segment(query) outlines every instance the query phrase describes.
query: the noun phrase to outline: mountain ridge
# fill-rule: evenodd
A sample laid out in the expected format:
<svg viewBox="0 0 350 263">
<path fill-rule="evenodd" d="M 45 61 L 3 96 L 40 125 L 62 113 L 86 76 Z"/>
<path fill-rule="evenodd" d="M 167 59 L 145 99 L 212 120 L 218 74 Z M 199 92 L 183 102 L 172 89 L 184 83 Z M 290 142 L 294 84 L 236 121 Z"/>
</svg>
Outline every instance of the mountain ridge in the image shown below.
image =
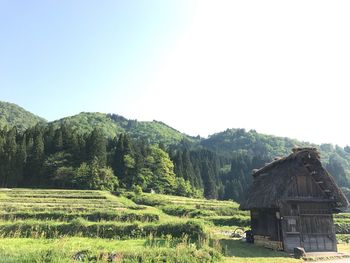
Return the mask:
<svg viewBox="0 0 350 263">
<path fill-rule="evenodd" d="M 0 127 L 6 127 L 4 126 L 11 127 L 15 126 L 21 131 L 23 131 L 28 128 L 35 125 L 40 122 L 45 122 L 47 121 L 43 118 L 32 113 L 21 107 L 16 104 L 8 102 L 2 101 L 0 101 Z"/>
<path fill-rule="evenodd" d="M 16 126 L 22 131 L 40 122 L 44 123 L 49 128 L 58 129 L 64 126 L 69 126 L 74 132 L 82 134 L 91 134 L 95 128 L 99 128 L 105 137 L 112 139 L 120 134 L 127 133 L 134 139 L 138 141 L 144 140 L 149 143 L 158 145 L 169 152 L 175 167 L 175 172 L 186 179 L 189 173 L 205 174 L 206 168 L 199 169 L 188 164 L 190 159 L 200 165 L 200 161 L 211 162 L 213 169 L 210 173 L 215 174 L 216 182 L 209 182 L 216 184 L 214 192 L 223 187 L 233 188 L 236 192 L 226 198 L 235 197 L 237 201 L 242 197 L 251 181 L 251 169 L 259 168 L 276 157 L 288 156 L 294 147 L 316 147 L 321 153 L 321 159 L 323 164 L 350 197 L 350 147 L 342 147 L 331 144 L 316 144 L 283 137 L 258 133 L 254 130 L 236 129 L 230 129 L 210 135 L 206 138 L 193 137 L 179 131 L 160 121 L 143 121 L 131 120 L 119 115 L 96 112 L 84 112 L 47 123 L 41 118 L 28 112 L 15 104 L 3 103 L 3 108 L 12 110 L 0 112 L 0 120 L 7 120 L 7 126 Z M 22 123 L 24 115 L 29 117 L 30 122 Z"/>
<path fill-rule="evenodd" d="M 187 138 L 190 138 L 194 140 L 199 140 L 203 141 L 207 140 L 211 140 L 218 135 L 225 133 L 229 131 L 242 130 L 247 130 L 244 128 L 228 128 L 224 130 L 216 132 L 205 137 L 189 135 L 179 130 L 174 128 L 167 124 L 162 121 L 157 120 L 147 121 L 139 121 L 136 119 L 128 119 L 123 116 L 113 113 L 93 112 L 89 112 L 83 111 L 77 114 L 72 115 L 64 117 L 51 121 L 47 121 L 42 117 L 34 114 L 20 106 L 14 103 L 4 101 L 0 101 L 0 121 L 0 125 L 5 123 L 1 123 L 4 118 L 3 105 L 11 105 L 12 108 L 17 108 L 18 111 L 22 111 L 26 113 L 31 115 L 39 121 L 36 122 L 44 122 L 49 124 L 58 125 L 59 123 L 70 122 L 74 123 L 74 119 L 80 116 L 93 115 L 101 117 L 102 116 L 110 119 L 117 122 L 120 130 L 127 133 L 126 127 L 131 123 L 135 123 L 143 125 L 153 123 L 161 125 L 177 133 L 181 134 Z M 276 138 L 280 140 L 290 140 L 295 142 L 297 144 L 294 146 L 304 145 L 308 145 L 319 146 L 324 144 L 329 145 L 338 146 L 334 143 L 315 143 L 299 139 L 281 135 L 277 135 L 257 132 L 255 129 L 251 129 L 247 132 L 252 132 L 257 133 L 264 136 Z M 14 122 L 15 118 L 12 118 L 12 120 L 6 120 L 8 126 L 14 126 L 16 122 Z M 114 135 L 107 131 L 107 136 L 113 137 Z M 89 123 L 89 125 L 93 125 L 95 123 Z M 125 124 L 121 125 L 123 121 Z M 19 127 L 18 123 L 16 126 Z M 118 126 L 117 131 L 118 133 Z"/>
</svg>

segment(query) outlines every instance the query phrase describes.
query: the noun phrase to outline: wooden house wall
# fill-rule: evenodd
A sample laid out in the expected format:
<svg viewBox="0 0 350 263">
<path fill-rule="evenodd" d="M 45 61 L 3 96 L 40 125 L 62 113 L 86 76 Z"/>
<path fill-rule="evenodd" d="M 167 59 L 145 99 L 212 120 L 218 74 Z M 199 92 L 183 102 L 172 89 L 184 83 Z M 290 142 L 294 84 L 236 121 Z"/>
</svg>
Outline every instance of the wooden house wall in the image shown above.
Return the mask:
<svg viewBox="0 0 350 263">
<path fill-rule="evenodd" d="M 252 210 L 251 213 L 251 224 L 252 230 L 254 235 L 270 237 L 270 240 L 277 241 L 281 240 L 281 230 L 278 224 L 278 222 L 276 218 L 276 210 L 270 209 L 272 210 Z"/>
<path fill-rule="evenodd" d="M 322 182 L 316 182 L 311 175 L 302 174 L 294 177 L 293 178 L 292 182 L 288 190 L 288 197 L 304 198 L 307 197 L 312 198 L 310 197 L 317 198 L 326 198 L 325 194 L 324 193 L 319 185 Z"/>
<path fill-rule="evenodd" d="M 294 247 L 301 246 L 307 251 L 336 251 L 336 239 L 331 207 L 331 200 L 327 200 L 326 196 L 316 181 L 309 175 L 300 175 L 295 177 L 290 185 L 284 200 L 281 203 L 282 228 L 284 247 L 286 251 L 292 251 Z"/>
</svg>

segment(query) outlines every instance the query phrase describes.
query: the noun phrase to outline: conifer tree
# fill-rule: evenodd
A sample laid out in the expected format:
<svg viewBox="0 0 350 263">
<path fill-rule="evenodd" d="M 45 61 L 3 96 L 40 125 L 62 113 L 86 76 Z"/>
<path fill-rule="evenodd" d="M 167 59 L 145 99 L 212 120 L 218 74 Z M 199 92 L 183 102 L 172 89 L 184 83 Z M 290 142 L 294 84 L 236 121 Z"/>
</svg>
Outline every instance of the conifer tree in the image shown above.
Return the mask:
<svg viewBox="0 0 350 263">
<path fill-rule="evenodd" d="M 92 162 L 96 157 L 98 160 L 98 162 L 101 167 L 105 167 L 107 163 L 107 150 L 106 152 L 107 143 L 106 139 L 100 129 L 95 128 L 92 132 L 88 138 L 86 146 L 87 150 L 87 158 L 89 162 Z"/>
</svg>

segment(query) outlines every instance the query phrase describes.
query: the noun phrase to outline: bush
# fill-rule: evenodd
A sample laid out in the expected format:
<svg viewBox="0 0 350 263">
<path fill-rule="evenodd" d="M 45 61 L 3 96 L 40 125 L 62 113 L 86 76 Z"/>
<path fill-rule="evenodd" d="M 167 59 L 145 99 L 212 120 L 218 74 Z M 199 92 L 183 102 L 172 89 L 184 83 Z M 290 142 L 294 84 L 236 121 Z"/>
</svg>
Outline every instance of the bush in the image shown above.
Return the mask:
<svg viewBox="0 0 350 263">
<path fill-rule="evenodd" d="M 132 190 L 135 194 L 136 195 L 141 195 L 143 192 L 141 186 L 137 185 L 133 185 Z"/>
<path fill-rule="evenodd" d="M 190 182 L 186 180 L 184 180 L 184 178 L 179 177 L 177 178 L 176 179 L 176 184 L 175 195 L 183 196 L 187 196 L 188 197 L 192 196 L 192 188 Z"/>
<path fill-rule="evenodd" d="M 114 176 L 113 170 L 109 167 L 105 168 L 98 165 L 98 160 L 94 159 L 91 164 L 82 163 L 76 172 L 76 176 L 73 179 L 76 186 L 81 189 L 103 190 L 114 191 L 119 186 L 119 182 L 116 176 Z"/>
</svg>

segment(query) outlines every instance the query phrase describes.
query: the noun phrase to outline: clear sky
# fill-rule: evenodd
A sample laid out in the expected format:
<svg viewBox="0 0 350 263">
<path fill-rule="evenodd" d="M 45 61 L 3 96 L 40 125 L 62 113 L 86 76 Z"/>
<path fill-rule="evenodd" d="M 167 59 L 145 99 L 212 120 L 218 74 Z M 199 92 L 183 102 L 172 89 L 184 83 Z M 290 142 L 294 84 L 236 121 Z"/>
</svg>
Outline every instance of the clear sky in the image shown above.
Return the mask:
<svg viewBox="0 0 350 263">
<path fill-rule="evenodd" d="M 185 133 L 204 136 L 230 128 L 254 129 L 259 132 L 289 137 L 317 143 L 328 142 L 344 146 L 350 143 L 349 105 L 350 77 L 350 1 L 279 1 L 256 1 L 156 0 L 94 1 L 80 0 L 34 1 L 0 0 L 0 100 L 16 103 L 30 111 L 49 120 L 53 120 L 84 111 L 109 112 L 140 120 L 160 120 Z"/>
</svg>

